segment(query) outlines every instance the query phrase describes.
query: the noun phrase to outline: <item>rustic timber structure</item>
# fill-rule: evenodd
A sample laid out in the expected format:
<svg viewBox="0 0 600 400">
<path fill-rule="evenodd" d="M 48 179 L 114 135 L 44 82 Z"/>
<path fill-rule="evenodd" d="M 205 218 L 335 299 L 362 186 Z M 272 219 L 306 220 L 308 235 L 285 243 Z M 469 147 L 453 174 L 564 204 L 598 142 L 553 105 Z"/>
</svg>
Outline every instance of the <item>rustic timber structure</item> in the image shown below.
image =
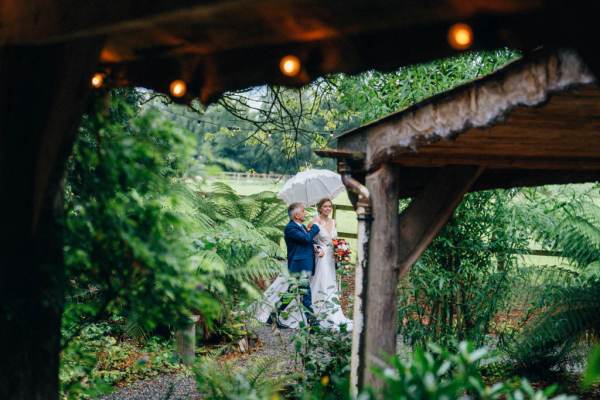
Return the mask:
<svg viewBox="0 0 600 400">
<path fill-rule="evenodd" d="M 207 103 L 216 99 L 221 93 L 260 84 L 302 85 L 324 74 L 338 72 L 354 73 L 374 68 L 384 71 L 457 53 L 446 40 L 450 26 L 461 21 L 473 28 L 471 50 L 511 47 L 528 52 L 539 46 L 573 48 L 595 75 L 599 76 L 597 4 L 589 1 L 519 0 L 362 1 L 284 0 L 148 0 L 78 1 L 56 0 L 6 0 L 0 3 L 0 206 L 4 213 L 0 239 L 0 399 L 57 399 L 60 326 L 64 297 L 64 272 L 61 229 L 55 218 L 62 213 L 61 182 L 78 126 L 92 90 L 90 79 L 95 72 L 104 78 L 95 80 L 100 92 L 112 87 L 141 86 L 167 94 L 175 80 L 187 84 L 187 92 L 179 87 L 175 101 L 187 102 L 195 98 Z M 340 139 L 340 149 L 361 135 L 374 142 L 345 151 L 340 170 L 357 203 L 360 237 L 386 237 L 386 242 L 409 235 L 402 247 L 379 248 L 381 242 L 372 241 L 357 252 L 365 261 L 371 253 L 374 269 L 369 270 L 370 285 L 369 292 L 381 289 L 385 302 L 368 302 L 367 333 L 373 329 L 372 321 L 380 321 L 388 334 L 393 325 L 389 308 L 394 280 L 385 281 L 379 271 L 398 276 L 399 268 L 384 269 L 391 256 L 408 266 L 435 233 L 464 191 L 495 187 L 595 179 L 598 143 L 592 135 L 580 135 L 598 129 L 595 121 L 581 117 L 595 111 L 595 88 L 586 85 L 581 92 L 562 92 L 563 87 L 547 89 L 562 91 L 541 108 L 516 108 L 510 118 L 527 128 L 537 124 L 536 134 L 520 142 L 520 159 L 495 156 L 483 144 L 469 148 L 468 138 L 477 136 L 477 129 L 456 139 L 465 146 L 458 153 L 445 140 L 419 147 L 429 157 L 411 156 L 403 141 L 394 142 L 394 128 L 364 135 L 393 123 L 393 117 Z M 298 74 L 290 77 L 279 72 L 279 60 L 290 53 L 302 63 Z M 403 214 L 402 220 L 395 220 L 395 198 L 411 195 L 421 200 Z M 391 349 L 390 335 L 381 335 L 381 340 L 367 334 L 366 343 L 371 352 Z M 449 135 L 430 127 L 434 134 L 415 135 L 421 141 Z M 449 132 L 460 134 L 466 126 L 451 125 Z M 381 226 L 382 216 L 391 218 L 391 225 Z M 554 132 L 539 145 L 544 130 Z M 492 141 L 496 151 L 508 144 Z M 392 162 L 403 153 L 404 165 Z M 490 131 L 501 136 L 502 124 Z M 378 152 L 361 151 L 378 144 Z M 370 205 L 376 219 L 369 225 Z M 451 117 L 451 110 L 438 116 Z M 560 114 L 565 107 L 573 113 Z"/>
<path fill-rule="evenodd" d="M 359 243 L 368 242 L 368 256 L 360 260 L 356 286 L 354 346 L 353 384 L 376 383 L 368 367 L 384 355 L 395 353 L 397 324 L 396 292 L 399 277 L 407 272 L 439 232 L 467 192 L 487 189 L 600 180 L 600 91 L 589 69 L 575 52 L 567 50 L 533 52 L 491 74 L 416 104 L 404 110 L 340 135 L 337 149 L 319 151 L 320 155 L 338 158 L 340 172 L 347 176 L 356 176 L 360 183 L 347 185 L 350 192 L 362 183 L 367 190 L 363 196 L 370 198 L 371 216 L 370 237 L 359 237 Z M 410 205 L 399 214 L 400 198 L 412 198 Z"/>
</svg>

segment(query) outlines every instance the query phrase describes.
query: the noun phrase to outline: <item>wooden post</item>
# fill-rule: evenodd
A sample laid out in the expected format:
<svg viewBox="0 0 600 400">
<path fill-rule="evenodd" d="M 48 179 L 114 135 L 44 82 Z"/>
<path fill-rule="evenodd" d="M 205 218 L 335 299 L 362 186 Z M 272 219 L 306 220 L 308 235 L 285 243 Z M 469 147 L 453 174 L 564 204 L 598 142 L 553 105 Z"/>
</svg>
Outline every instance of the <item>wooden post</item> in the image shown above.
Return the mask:
<svg viewBox="0 0 600 400">
<path fill-rule="evenodd" d="M 364 323 L 366 290 L 368 286 L 368 250 L 370 233 L 371 213 L 368 188 L 352 176 L 351 169 L 345 160 L 339 160 L 338 165 L 338 170 L 342 177 L 343 182 L 349 192 L 352 201 L 357 214 L 357 255 L 355 273 L 355 280 L 353 312 L 353 324 L 351 358 L 350 389 L 352 399 L 357 397 L 359 389 L 362 385 L 363 371 L 365 367 L 365 351 L 364 347 L 365 333 Z"/>
<path fill-rule="evenodd" d="M 394 354 L 396 349 L 397 315 L 396 292 L 400 275 L 405 274 L 421 255 L 448 220 L 463 197 L 484 170 L 480 167 L 462 166 L 441 168 L 436 176 L 398 217 L 398 193 L 401 177 L 390 165 L 383 165 L 379 170 L 367 176 L 367 185 L 370 192 L 373 216 L 369 254 L 369 284 L 367 293 L 366 338 L 367 367 L 364 373 L 364 385 L 378 387 L 381 383 L 372 375 L 371 368 L 385 361 L 384 357 Z"/>
<path fill-rule="evenodd" d="M 195 345 L 196 335 L 195 337 L 196 329 L 196 325 L 199 320 L 199 315 L 192 315 L 190 318 L 190 323 L 185 327 L 179 330 L 175 333 L 177 346 L 177 351 L 182 360 L 184 364 L 189 365 L 193 364 L 195 357 Z"/>
<path fill-rule="evenodd" d="M 65 277 L 61 223 L 63 211 L 62 197 L 64 169 L 87 99 L 91 76 L 97 63 L 102 41 L 92 40 L 74 43 L 45 46 L 1 47 L 0 53 L 0 208 L 3 212 L 0 236 L 0 372 L 3 383 L 0 387 L 0 399 L 57 399 L 59 387 L 58 376 L 61 326 L 64 298 Z"/>
<path fill-rule="evenodd" d="M 399 190 L 397 168 L 389 164 L 383 164 L 378 170 L 366 176 L 366 184 L 370 194 L 372 215 L 369 248 L 368 271 L 368 285 L 366 289 L 365 308 L 365 361 L 362 370 L 363 379 L 359 384 L 359 389 L 364 385 L 373 385 L 377 383 L 372 373 L 371 368 L 378 363 L 379 359 L 395 352 L 396 344 L 396 328 L 397 324 L 396 295 L 398 271 L 395 265 L 397 259 L 398 239 L 398 224 Z"/>
</svg>

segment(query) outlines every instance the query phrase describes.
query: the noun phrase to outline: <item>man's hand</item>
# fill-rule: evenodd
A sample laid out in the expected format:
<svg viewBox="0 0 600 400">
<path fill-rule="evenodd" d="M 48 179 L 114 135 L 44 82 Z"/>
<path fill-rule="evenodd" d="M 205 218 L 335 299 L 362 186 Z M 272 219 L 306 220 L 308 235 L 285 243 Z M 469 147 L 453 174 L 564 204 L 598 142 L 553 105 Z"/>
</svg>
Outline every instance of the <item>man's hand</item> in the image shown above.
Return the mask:
<svg viewBox="0 0 600 400">
<path fill-rule="evenodd" d="M 318 255 L 320 256 L 318 257 L 323 257 L 324 255 L 324 251 L 321 249 L 319 249 Z"/>
</svg>

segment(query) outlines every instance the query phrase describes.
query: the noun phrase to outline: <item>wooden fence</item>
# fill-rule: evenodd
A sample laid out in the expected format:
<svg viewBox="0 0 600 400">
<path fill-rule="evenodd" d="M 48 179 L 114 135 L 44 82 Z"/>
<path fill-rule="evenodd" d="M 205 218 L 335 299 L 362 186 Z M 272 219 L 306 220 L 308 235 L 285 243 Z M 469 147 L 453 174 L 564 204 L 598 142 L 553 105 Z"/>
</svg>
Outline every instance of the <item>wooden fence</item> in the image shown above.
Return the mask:
<svg viewBox="0 0 600 400">
<path fill-rule="evenodd" d="M 262 180 L 275 182 L 284 181 L 290 178 L 292 175 L 286 175 L 271 173 L 265 173 L 243 172 L 223 172 L 219 174 L 211 177 L 211 179 L 225 179 L 238 181 L 245 180 Z"/>
<path fill-rule="evenodd" d="M 348 205 L 334 205 L 333 213 L 332 218 L 335 219 L 338 211 L 348 211 L 355 212 L 354 208 L 352 206 Z M 338 231 L 338 237 L 348 239 L 357 239 L 357 234 L 355 233 L 348 232 Z"/>
</svg>

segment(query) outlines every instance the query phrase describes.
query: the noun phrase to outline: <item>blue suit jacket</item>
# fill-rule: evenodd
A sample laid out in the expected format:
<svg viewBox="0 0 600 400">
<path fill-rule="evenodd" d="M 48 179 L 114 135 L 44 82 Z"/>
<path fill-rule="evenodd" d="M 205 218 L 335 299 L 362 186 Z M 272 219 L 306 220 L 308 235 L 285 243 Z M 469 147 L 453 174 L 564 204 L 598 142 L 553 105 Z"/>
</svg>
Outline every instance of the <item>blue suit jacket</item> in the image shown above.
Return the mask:
<svg viewBox="0 0 600 400">
<path fill-rule="evenodd" d="M 284 233 L 284 238 L 286 243 L 288 260 L 288 270 L 293 273 L 297 273 L 301 271 L 306 271 L 313 272 L 314 268 L 314 257 L 313 238 L 319 233 L 319 227 L 315 224 L 308 232 L 300 226 L 295 221 L 290 221 L 285 228 Z"/>
</svg>

